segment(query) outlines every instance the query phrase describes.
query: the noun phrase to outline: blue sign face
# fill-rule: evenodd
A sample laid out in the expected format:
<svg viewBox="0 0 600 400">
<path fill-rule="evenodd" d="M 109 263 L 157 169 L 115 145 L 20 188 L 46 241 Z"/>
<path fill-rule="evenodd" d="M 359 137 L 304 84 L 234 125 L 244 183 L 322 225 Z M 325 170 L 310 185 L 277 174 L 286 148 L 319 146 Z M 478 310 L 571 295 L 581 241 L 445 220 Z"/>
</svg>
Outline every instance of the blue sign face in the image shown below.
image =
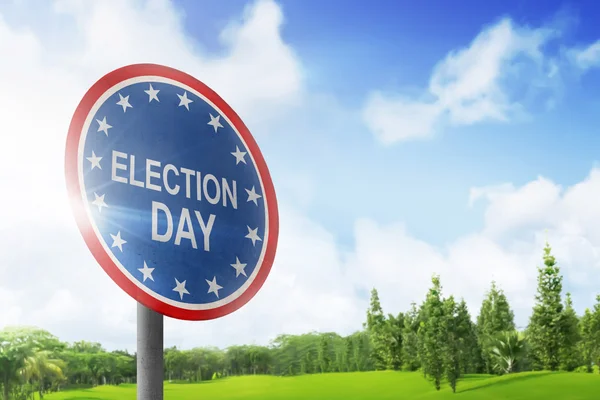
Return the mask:
<svg viewBox="0 0 600 400">
<path fill-rule="evenodd" d="M 117 79 L 109 88 L 106 82 L 85 116 L 77 142 L 77 179 L 85 216 L 84 237 L 100 263 L 120 286 L 139 301 L 161 313 L 183 319 L 209 319 L 224 315 L 240 307 L 254 295 L 268 274 L 274 255 L 277 231 L 277 214 L 272 183 L 257 146 L 239 119 L 215 93 L 189 76 L 167 69 L 170 73 L 184 75 L 182 80 L 164 73 L 154 75 L 138 73 L 128 79 Z"/>
</svg>

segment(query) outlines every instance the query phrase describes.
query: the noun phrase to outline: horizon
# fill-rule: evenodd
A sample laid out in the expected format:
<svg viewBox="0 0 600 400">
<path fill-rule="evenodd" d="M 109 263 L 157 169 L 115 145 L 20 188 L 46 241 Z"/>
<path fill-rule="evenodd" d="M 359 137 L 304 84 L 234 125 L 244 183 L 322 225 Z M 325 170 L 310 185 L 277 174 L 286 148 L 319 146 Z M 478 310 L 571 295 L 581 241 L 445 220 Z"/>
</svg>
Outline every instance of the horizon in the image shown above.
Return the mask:
<svg viewBox="0 0 600 400">
<path fill-rule="evenodd" d="M 177 346 L 164 346 L 164 351 L 174 347 L 180 350 L 191 350 L 199 348 L 215 348 L 221 351 L 226 351 L 229 347 L 244 346 L 250 346 L 273 347 L 272 341 L 281 336 L 291 335 L 286 332 L 282 332 L 265 343 L 232 343 L 224 347 L 215 346 L 210 344 L 206 344 L 185 348 Z M 367 313 L 368 309 L 364 309 L 365 319 L 360 325 L 359 328 L 349 332 L 348 334 L 342 335 L 334 331 L 324 331 L 314 330 L 292 334 L 292 336 L 297 336 L 317 334 L 318 335 L 332 333 L 344 337 L 352 336 L 354 334 L 366 331 L 364 325 L 367 320 Z M 72 341 L 65 341 L 51 332 L 40 326 L 30 325 L 9 325 L 3 327 L 3 329 L 28 328 L 40 329 L 46 331 L 57 338 L 61 342 L 70 345 L 80 341 L 76 339 Z M 105 351 L 111 352 L 116 351 L 126 351 L 130 354 L 136 354 L 136 349 L 126 348 L 106 348 L 102 342 L 91 342 L 94 343 L 99 343 Z M 467 307 L 471 321 L 476 325 L 481 309 L 472 310 Z M 454 293 L 445 293 L 442 281 L 442 297 L 445 298 L 453 297 L 460 301 L 464 300 L 463 296 L 458 296 Z M 495 281 L 491 281 L 486 290 L 487 294 L 494 284 L 499 292 L 504 293 L 502 287 L 498 286 Z M 418 308 L 425 300 L 425 292 L 421 301 L 412 301 L 411 305 L 414 303 Z M 527 326 L 522 326 L 516 325 L 515 328 L 517 332 L 524 332 Z M 383 308 L 383 314 L 387 315 L 391 314 L 395 316 L 399 313 L 394 314 L 389 313 Z M 563 301 L 566 300 L 566 293 L 570 293 L 563 290 Z M 408 309 L 399 312 L 406 315 Z M 481 304 L 486 299 L 486 295 L 481 299 Z M 592 311 L 593 307 L 587 307 L 587 309 Z M 509 303 L 510 310 L 514 311 Z M 577 315 L 581 317 L 583 313 Z M 600 297 L 600 291 L 597 295 Z M 435 273 L 432 277 L 437 276 Z M 372 289 L 377 291 L 377 288 Z"/>
<path fill-rule="evenodd" d="M 0 52 L 9 56 L 0 66 L 0 106 L 11 112 L 3 114 L 4 142 L 0 149 L 0 180 L 6 189 L 1 210 L 0 251 L 6 258 L 0 269 L 0 326 L 37 326 L 70 343 L 80 340 L 101 343 L 107 350 L 136 348 L 136 303 L 104 273 L 84 244 L 70 211 L 64 175 L 64 149 L 69 123 L 79 101 L 91 85 L 108 72 L 128 64 L 149 62 L 167 65 L 195 76 L 220 94 L 237 112 L 253 134 L 269 167 L 277 195 L 280 217 L 279 245 L 271 273 L 255 298 L 235 313 L 216 320 L 193 322 L 165 318 L 165 348 L 219 347 L 240 344 L 265 345 L 279 333 L 335 332 L 345 336 L 362 328 L 372 287 L 377 288 L 385 314 L 403 312 L 424 299 L 432 274 L 440 274 L 444 293 L 463 295 L 474 320 L 492 280 L 505 292 L 519 328 L 528 325 L 544 243 L 549 241 L 564 278 L 563 295 L 570 291 L 578 316 L 593 305 L 600 290 L 600 216 L 594 199 L 600 196 L 599 134 L 600 30 L 594 19 L 600 8 L 595 2 L 572 3 L 552 0 L 541 6 L 518 1 L 492 2 L 475 9 L 473 1 L 451 6 L 439 0 L 413 5 L 384 1 L 366 11 L 354 4 L 260 0 L 223 4 L 217 1 L 140 1 L 84 2 L 57 0 L 32 7 L 31 0 L 15 0 L 0 4 Z"/>
</svg>

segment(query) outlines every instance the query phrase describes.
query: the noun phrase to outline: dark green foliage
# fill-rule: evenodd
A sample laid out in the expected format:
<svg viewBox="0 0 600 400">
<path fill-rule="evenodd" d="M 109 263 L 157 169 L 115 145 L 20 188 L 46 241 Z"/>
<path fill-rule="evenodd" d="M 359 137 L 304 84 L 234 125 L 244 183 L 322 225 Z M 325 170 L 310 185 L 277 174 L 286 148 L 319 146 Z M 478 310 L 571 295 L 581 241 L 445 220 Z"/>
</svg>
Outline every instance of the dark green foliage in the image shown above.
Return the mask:
<svg viewBox="0 0 600 400">
<path fill-rule="evenodd" d="M 330 360 L 329 338 L 325 335 L 320 336 L 320 341 L 318 355 L 318 362 L 321 373 L 329 372 L 330 370 L 331 358 Z"/>
<path fill-rule="evenodd" d="M 472 320 L 465 301 L 463 300 L 457 305 L 456 314 L 456 327 L 459 340 L 461 373 L 470 373 L 477 372 L 482 363 L 481 352 L 477 336 L 476 327 Z"/>
<path fill-rule="evenodd" d="M 600 365 L 600 296 L 597 296 L 593 310 L 586 309 L 584 314 L 580 321 L 579 329 L 581 340 L 578 346 L 582 358 L 582 362 L 588 372 L 592 373 L 594 365 Z"/>
<path fill-rule="evenodd" d="M 444 317 L 443 324 L 443 328 L 445 332 L 445 339 L 442 343 L 443 359 L 443 367 L 446 378 L 453 392 L 456 392 L 457 381 L 460 377 L 462 368 L 461 363 L 465 349 L 464 342 L 464 337 L 462 337 L 464 327 L 460 326 L 462 321 L 459 320 L 458 307 L 453 297 L 451 295 L 448 299 L 444 300 L 443 307 L 443 313 Z M 436 381 L 436 388 L 439 388 Z"/>
<path fill-rule="evenodd" d="M 343 370 L 345 372 L 351 372 L 355 370 L 356 366 L 354 360 L 354 347 L 352 337 L 345 337 L 344 340 L 344 347 Z"/>
<path fill-rule="evenodd" d="M 403 369 L 410 371 L 414 371 L 420 368 L 421 364 L 419 356 L 419 347 L 418 332 L 420 325 L 420 317 L 415 303 L 411 303 L 411 309 L 405 314 L 402 335 L 402 353 Z"/>
<path fill-rule="evenodd" d="M 563 341 L 561 345 L 559 357 L 560 359 L 560 370 L 572 371 L 581 365 L 583 362 L 579 346 L 578 345 L 581 339 L 581 335 L 579 329 L 579 319 L 574 309 L 570 293 L 567 293 L 562 318 L 562 323 Z"/>
<path fill-rule="evenodd" d="M 481 359 L 484 371 L 488 373 L 494 373 L 493 362 L 493 357 L 491 353 L 493 345 L 492 342 L 497 335 L 502 332 L 515 330 L 514 318 L 514 314 L 502 289 L 499 288 L 493 280 L 491 287 L 482 303 L 481 309 L 477 319 L 477 335 L 479 347 L 481 348 Z"/>
<path fill-rule="evenodd" d="M 547 243 L 543 254 L 544 267 L 538 269 L 538 286 L 535 298 L 536 302 L 534 306 L 527 331 L 531 350 L 531 357 L 534 368 L 553 371 L 558 369 L 560 365 L 560 357 L 561 345 L 564 341 L 563 304 L 561 299 L 562 283 L 562 277 L 555 259 L 551 254 L 551 247 Z"/>
<path fill-rule="evenodd" d="M 372 289 L 371 294 L 370 306 L 367 312 L 367 320 L 365 326 L 371 340 L 371 358 L 376 370 L 383 370 L 387 368 L 389 364 L 390 355 L 389 340 L 388 336 L 389 334 L 388 324 L 382 309 L 379 298 L 378 293 L 376 289 Z"/>
<path fill-rule="evenodd" d="M 441 285 L 439 276 L 433 276 L 432 281 L 432 286 L 429 290 L 425 301 L 422 308 L 422 318 L 418 334 L 419 340 L 422 344 L 420 351 L 420 357 L 422 364 L 424 374 L 432 379 L 437 390 L 441 389 L 441 383 L 444 373 L 444 342 L 446 338 L 444 306 L 441 294 Z"/>
<path fill-rule="evenodd" d="M 593 345 L 591 353 L 593 358 L 593 361 L 596 366 L 600 366 L 600 294 L 596 298 L 596 303 L 594 306 L 594 310 L 591 327 L 591 337 Z"/>
<path fill-rule="evenodd" d="M 399 370 L 402 366 L 402 345 L 403 339 L 404 317 L 403 313 L 400 313 L 396 316 L 389 314 L 386 324 L 386 335 L 385 333 L 387 352 L 387 368 L 394 370 Z"/>
<path fill-rule="evenodd" d="M 372 354 L 370 345 L 371 341 L 367 332 L 357 332 L 352 336 L 354 353 L 355 371 L 366 371 L 371 370 L 373 365 L 370 355 Z"/>
</svg>

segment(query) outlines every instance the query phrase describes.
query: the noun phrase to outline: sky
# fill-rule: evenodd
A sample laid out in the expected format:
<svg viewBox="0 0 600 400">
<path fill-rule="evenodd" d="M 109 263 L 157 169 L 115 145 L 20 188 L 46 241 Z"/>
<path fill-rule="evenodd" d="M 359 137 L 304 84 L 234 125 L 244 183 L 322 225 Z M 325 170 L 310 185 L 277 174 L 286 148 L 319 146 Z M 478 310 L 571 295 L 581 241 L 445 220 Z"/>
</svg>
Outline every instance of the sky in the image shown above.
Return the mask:
<svg viewBox="0 0 600 400">
<path fill-rule="evenodd" d="M 550 242 L 564 276 L 564 289 L 572 293 L 576 310 L 581 313 L 600 292 L 600 172 L 598 161 L 600 114 L 600 6 L 595 2 L 466 1 L 450 5 L 443 1 L 403 2 L 378 0 L 375 6 L 363 2 L 258 0 L 246 2 L 137 0 L 88 2 L 71 0 L 46 1 L 6 0 L 0 3 L 0 106 L 1 110 L 0 181 L 3 187 L 0 214 L 0 326 L 21 324 L 41 326 L 64 340 L 96 340 L 110 349 L 135 349 L 135 302 L 111 281 L 86 248 L 69 209 L 64 178 L 65 140 L 71 117 L 84 92 L 105 73 L 124 65 L 142 62 L 165 64 L 193 75 L 217 91 L 241 116 L 257 141 L 271 171 L 280 209 L 280 237 L 274 266 L 264 286 L 252 301 L 231 315 L 204 323 L 165 319 L 165 345 L 186 347 L 268 342 L 278 334 L 331 330 L 346 335 L 359 329 L 365 318 L 370 288 L 378 288 L 384 311 L 396 314 L 423 300 L 432 274 L 440 274 L 445 294 L 464 297 L 474 318 L 493 278 L 504 289 L 514 309 L 517 325 L 525 327 L 530 313 L 545 239 Z"/>
</svg>

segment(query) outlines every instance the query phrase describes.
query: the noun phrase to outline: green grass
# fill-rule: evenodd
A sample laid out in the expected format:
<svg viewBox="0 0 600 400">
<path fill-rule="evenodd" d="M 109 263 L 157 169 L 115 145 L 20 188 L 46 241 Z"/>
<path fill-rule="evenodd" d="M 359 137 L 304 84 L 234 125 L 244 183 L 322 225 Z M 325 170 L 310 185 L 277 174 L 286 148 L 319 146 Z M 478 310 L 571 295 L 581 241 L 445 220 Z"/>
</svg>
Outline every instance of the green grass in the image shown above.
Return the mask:
<svg viewBox="0 0 600 400">
<path fill-rule="evenodd" d="M 499 377 L 480 375 L 469 375 L 459 382 L 457 394 L 453 394 L 449 387 L 443 387 L 439 393 L 418 373 L 396 372 L 366 372 L 360 373 L 309 375 L 293 377 L 251 376 L 230 378 L 198 384 L 173 384 L 165 383 L 165 400 L 227 399 L 264 400 L 284 399 L 289 400 L 344 400 L 363 399 L 367 400 L 402 399 L 460 399 L 495 400 L 499 399 L 522 400 L 596 400 L 600 391 L 600 374 L 568 373 L 552 373 L 544 372 L 515 374 Z M 45 400 L 134 400 L 136 396 L 135 385 L 122 385 L 118 387 L 106 386 L 55 393 L 45 396 Z"/>
</svg>

